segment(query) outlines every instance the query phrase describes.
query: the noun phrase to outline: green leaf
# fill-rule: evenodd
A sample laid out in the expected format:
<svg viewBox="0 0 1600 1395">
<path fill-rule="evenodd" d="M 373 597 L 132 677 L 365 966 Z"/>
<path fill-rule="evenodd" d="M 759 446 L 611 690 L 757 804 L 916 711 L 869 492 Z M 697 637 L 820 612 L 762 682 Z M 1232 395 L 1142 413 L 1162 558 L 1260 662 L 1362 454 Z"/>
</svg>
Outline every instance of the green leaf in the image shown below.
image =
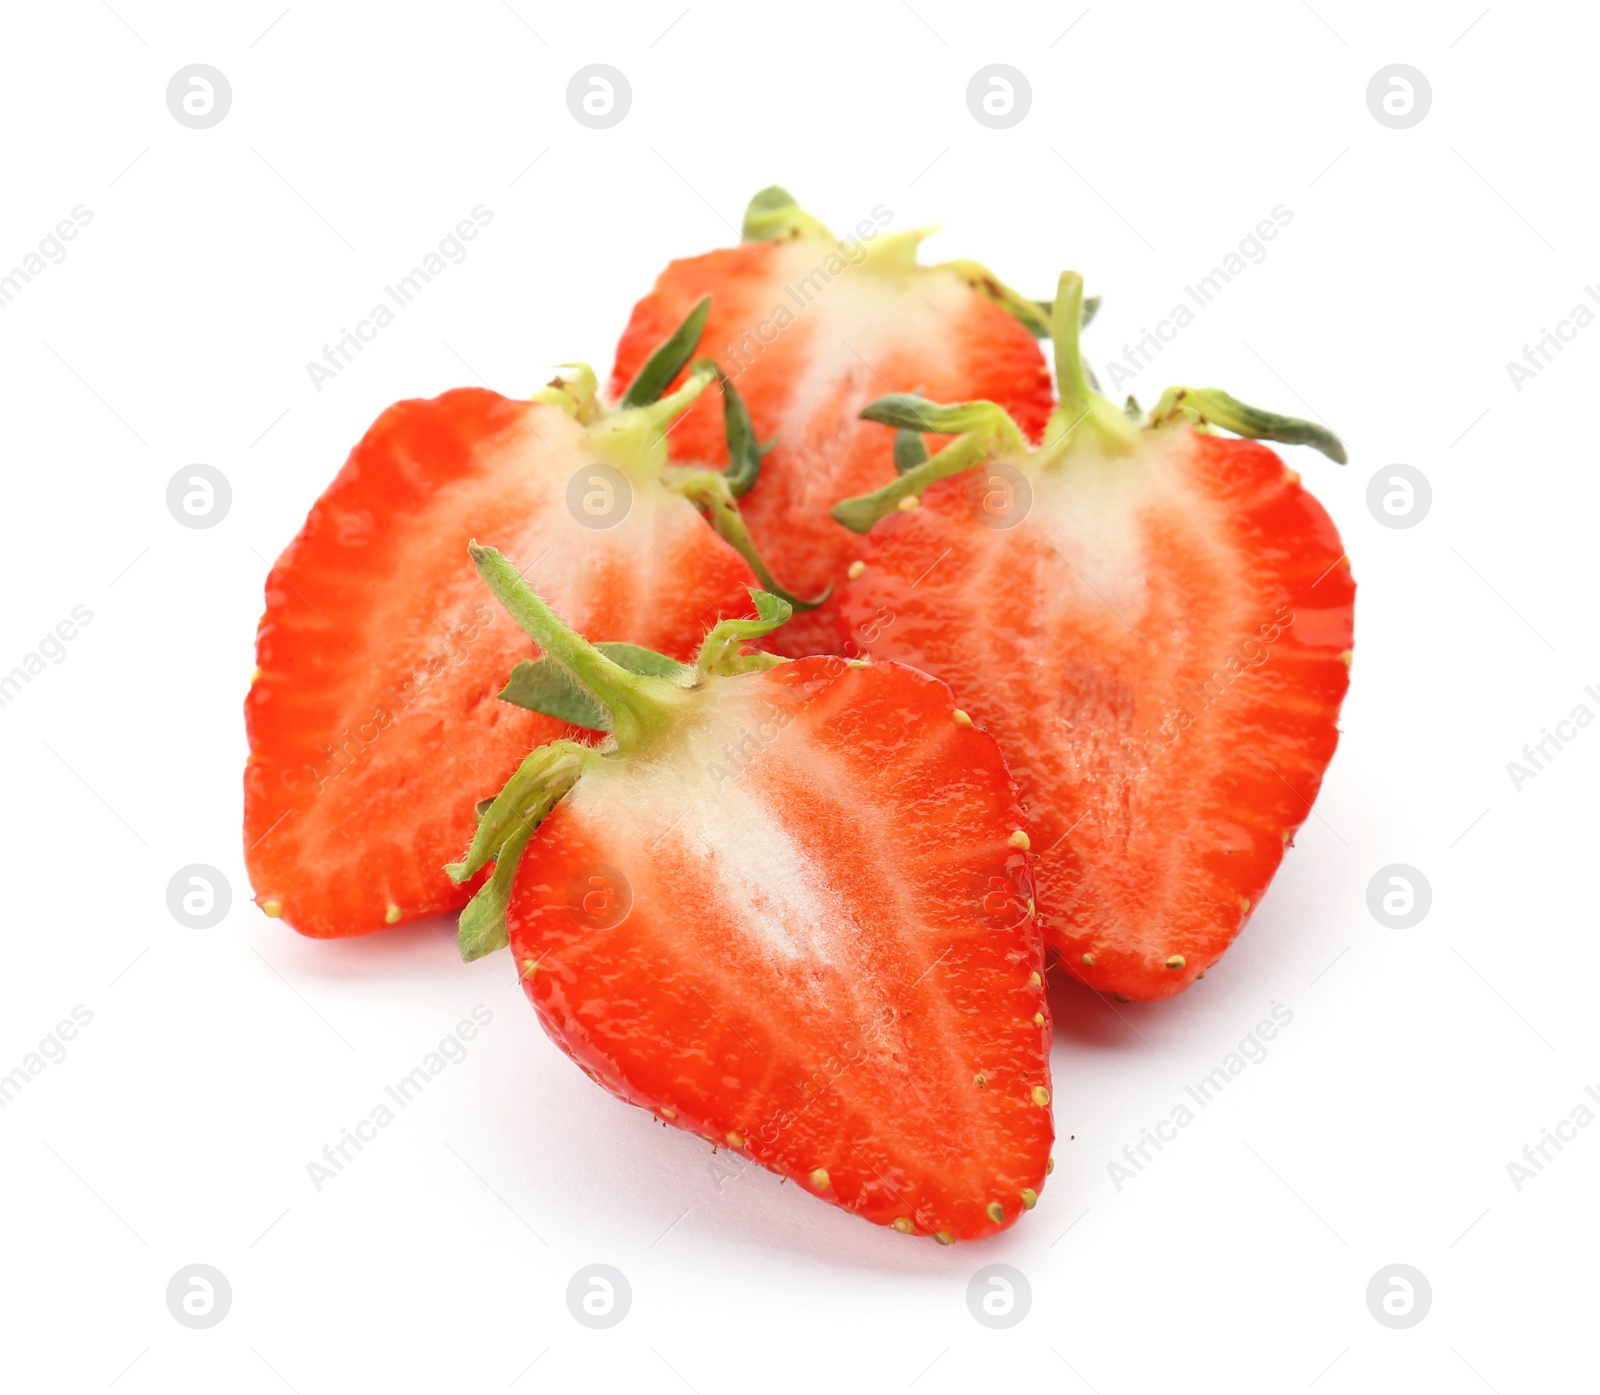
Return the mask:
<svg viewBox="0 0 1600 1395">
<path fill-rule="evenodd" d="M 581 687 L 553 660 L 544 657 L 533 661 L 525 660 L 517 664 L 498 696 L 503 700 L 574 725 L 598 731 L 610 731 L 611 716 L 596 699 Z M 623 642 L 599 642 L 594 647 L 630 673 L 673 678 L 685 672 L 685 666 L 651 649 Z"/>
<path fill-rule="evenodd" d="M 894 464 L 897 473 L 902 475 L 922 464 L 930 457 L 920 432 L 903 428 L 896 431 L 893 454 Z"/>
<path fill-rule="evenodd" d="M 862 419 L 918 433 L 958 434 L 993 427 L 998 417 L 1005 417 L 1004 410 L 988 400 L 949 404 L 934 403 L 916 394 L 896 393 L 883 396 L 866 405 L 858 414 Z"/>
<path fill-rule="evenodd" d="M 505 918 L 519 863 L 528 842 L 537 828 L 537 822 L 524 820 L 518 823 L 501 845 L 493 873 L 463 910 L 458 921 L 458 948 L 464 962 L 470 962 L 507 946 L 509 939 Z"/>
<path fill-rule="evenodd" d="M 718 622 L 707 635 L 699 651 L 697 666 L 704 673 L 726 674 L 773 666 L 784 661 L 777 656 L 764 654 L 743 657 L 739 652 L 742 645 L 770 634 L 792 617 L 794 607 L 778 595 L 753 587 L 748 590 L 757 612 L 756 619 L 725 619 Z"/>
<path fill-rule="evenodd" d="M 669 678 L 676 678 L 686 671 L 686 666 L 671 658 L 647 647 L 625 642 L 601 641 L 594 646 L 630 673 Z"/>
<path fill-rule="evenodd" d="M 806 236 L 818 236 L 832 239 L 832 235 L 821 222 L 798 206 L 791 194 L 780 186 L 772 185 L 758 192 L 751 200 L 745 214 L 740 238 L 747 242 L 774 242 L 787 241 Z"/>
<path fill-rule="evenodd" d="M 502 846 L 521 824 L 531 819 L 535 826 L 578 777 L 584 761 L 593 754 L 592 749 L 565 738 L 537 748 L 528 755 L 480 817 L 472 844 L 464 860 L 446 865 L 445 872 L 457 886 L 469 880 L 498 855 Z"/>
<path fill-rule="evenodd" d="M 593 730 L 609 732 L 612 724 L 609 712 L 550 658 L 541 658 L 533 661 L 524 660 L 516 665 L 498 696 L 504 701 L 573 725 Z"/>
<path fill-rule="evenodd" d="M 639 370 L 627 389 L 619 405 L 624 409 L 645 406 L 656 402 L 694 353 L 700 342 L 710 310 L 711 297 L 707 294 L 699 300 L 684 320 L 656 350 Z"/>
<path fill-rule="evenodd" d="M 758 479 L 762 457 L 771 447 L 771 443 L 765 446 L 759 442 L 747 407 L 733 382 L 712 359 L 700 360 L 716 373 L 723 398 L 725 436 L 729 463 L 724 473 L 731 493 L 737 498 L 748 492 Z"/>
<path fill-rule="evenodd" d="M 830 516 L 853 532 L 866 533 L 881 519 L 903 507 L 906 499 L 917 501 L 928 486 L 993 459 L 1024 460 L 1030 452 L 1020 430 L 1005 411 L 994 403 L 979 402 L 942 406 L 908 394 L 895 394 L 879 399 L 862 410 L 860 416 L 909 431 L 956 432 L 958 436 L 937 453 L 901 473 L 896 480 L 871 493 L 841 501 L 832 508 Z"/>
<path fill-rule="evenodd" d="M 1348 455 L 1340 439 L 1324 426 L 1250 407 L 1220 389 L 1168 388 L 1150 416 L 1153 425 L 1181 419 L 1213 424 L 1248 438 L 1311 446 L 1339 464 L 1348 464 Z"/>
</svg>

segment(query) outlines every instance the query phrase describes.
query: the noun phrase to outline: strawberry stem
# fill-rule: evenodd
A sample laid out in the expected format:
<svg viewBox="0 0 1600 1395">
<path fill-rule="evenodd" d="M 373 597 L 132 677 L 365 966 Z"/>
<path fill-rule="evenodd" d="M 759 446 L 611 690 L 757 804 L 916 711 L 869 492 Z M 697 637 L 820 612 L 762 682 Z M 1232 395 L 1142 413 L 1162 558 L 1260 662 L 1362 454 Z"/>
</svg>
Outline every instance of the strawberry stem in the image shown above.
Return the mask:
<svg viewBox="0 0 1600 1395">
<path fill-rule="evenodd" d="M 915 433 L 955 434 L 957 438 L 936 454 L 907 469 L 892 482 L 871 493 L 842 501 L 832 508 L 831 517 L 855 533 L 867 533 L 877 521 L 905 506 L 903 500 L 919 500 L 922 493 L 936 481 L 967 471 L 986 459 L 1026 457 L 1028 451 L 1022 433 L 1006 412 L 995 404 L 983 401 L 946 405 L 934 403 L 913 394 L 891 394 L 876 400 L 860 411 L 861 418 Z"/>
<path fill-rule="evenodd" d="M 669 488 L 696 506 L 708 520 L 720 537 L 741 555 L 767 591 L 780 597 L 796 610 L 812 611 L 826 600 L 832 589 L 831 581 L 816 599 L 806 600 L 785 589 L 775 579 L 758 551 L 743 519 L 727 473 L 719 470 L 688 467 L 670 467 L 663 472 L 663 479 Z"/>
<path fill-rule="evenodd" d="M 1137 429 L 1116 406 L 1093 390 L 1081 355 L 1079 340 L 1083 320 L 1084 284 L 1081 274 L 1067 270 L 1059 277 L 1057 295 L 1052 307 L 1052 327 L 1059 405 L 1046 429 L 1044 450 L 1054 462 L 1066 454 L 1079 427 L 1088 427 L 1082 438 L 1094 439 L 1104 450 L 1121 455 L 1132 448 L 1137 440 Z"/>
<path fill-rule="evenodd" d="M 468 549 L 481 576 L 517 625 L 533 638 L 540 648 L 611 713 L 613 735 L 620 751 L 636 750 L 673 723 L 686 690 L 668 679 L 629 672 L 567 626 L 497 549 L 471 542 Z"/>
</svg>

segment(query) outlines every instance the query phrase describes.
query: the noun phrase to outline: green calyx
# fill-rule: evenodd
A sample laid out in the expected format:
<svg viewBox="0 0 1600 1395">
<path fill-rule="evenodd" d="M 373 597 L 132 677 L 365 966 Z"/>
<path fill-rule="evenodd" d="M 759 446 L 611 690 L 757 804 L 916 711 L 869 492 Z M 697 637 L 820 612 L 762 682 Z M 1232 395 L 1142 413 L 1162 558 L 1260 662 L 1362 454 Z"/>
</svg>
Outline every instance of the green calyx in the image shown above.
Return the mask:
<svg viewBox="0 0 1600 1395">
<path fill-rule="evenodd" d="M 598 381 L 593 368 L 584 362 L 560 365 L 571 374 L 558 376 L 544 388 L 533 393 L 530 400 L 554 406 L 565 412 L 583 425 L 590 425 L 604 417 L 605 409 L 598 396 Z"/>
<path fill-rule="evenodd" d="M 1047 337 L 1051 331 L 1049 303 L 1034 301 L 1007 285 L 985 267 L 973 260 L 959 259 L 921 268 L 916 259 L 919 245 L 935 228 L 881 231 L 875 222 L 859 224 L 855 233 L 839 240 L 820 220 L 799 206 L 788 190 L 774 184 L 754 195 L 747 208 L 740 237 L 746 242 L 785 242 L 808 238 L 832 244 L 847 265 L 863 263 L 874 271 L 890 274 L 949 272 L 1011 314 L 1037 338 Z"/>
<path fill-rule="evenodd" d="M 465 860 L 447 865 L 445 871 L 457 885 L 467 881 L 493 860 L 494 871 L 463 910 L 458 923 L 458 948 L 467 963 L 508 944 L 505 919 L 516 871 L 523 851 L 540 824 L 581 775 L 585 762 L 595 757 L 593 749 L 565 739 L 539 748 L 531 753 L 484 812 Z"/>
<path fill-rule="evenodd" d="M 620 407 L 586 424 L 586 433 L 592 449 L 603 459 L 625 471 L 638 485 L 659 477 L 668 460 L 666 436 L 673 423 L 686 412 L 718 376 L 716 366 L 707 360 L 696 362 L 680 387 L 674 392 L 631 407 Z"/>
<path fill-rule="evenodd" d="M 611 713 L 551 658 L 520 661 L 498 695 L 501 700 L 547 715 L 569 724 L 601 732 L 612 731 Z M 629 673 L 675 679 L 681 677 L 685 666 L 646 647 L 620 642 L 597 642 L 594 647 Z"/>
<path fill-rule="evenodd" d="M 545 653 L 540 660 L 518 664 L 501 695 L 506 701 L 611 735 L 598 746 L 561 738 L 531 751 L 496 797 L 478 805 L 478 828 L 465 858 L 444 868 L 456 885 L 468 882 L 492 862 L 493 871 L 460 915 L 457 945 L 468 962 L 507 945 L 506 915 L 520 857 L 539 826 L 594 761 L 629 757 L 657 739 L 678 722 L 707 680 L 766 669 L 787 661 L 775 655 L 746 651 L 745 645 L 776 630 L 793 612 L 782 598 L 751 587 L 756 618 L 720 620 L 706 635 L 694 665 L 685 665 L 640 645 L 591 643 L 565 625 L 496 549 L 470 544 L 474 565 L 504 608 Z"/>
<path fill-rule="evenodd" d="M 754 546 L 736 502 L 758 479 L 762 457 L 772 446 L 758 441 L 748 409 L 731 379 L 709 358 L 690 360 L 701 339 L 712 302 L 704 296 L 637 373 L 616 410 L 606 413 L 598 401 L 596 376 L 587 365 L 571 365 L 571 376 L 557 379 L 533 399 L 561 408 L 585 426 L 589 445 L 597 457 L 622 470 L 640 488 L 658 484 L 696 505 L 721 537 L 743 557 L 763 586 L 801 609 L 811 609 L 827 598 L 828 591 L 811 601 L 789 592 L 777 582 Z M 669 465 L 666 435 L 678 418 L 691 407 L 712 381 L 718 381 L 723 398 L 725 431 L 729 460 L 726 470 Z M 689 373 L 675 393 L 664 392 L 687 364 Z"/>
<path fill-rule="evenodd" d="M 794 607 L 782 597 L 756 588 L 747 588 L 758 614 L 755 619 L 723 619 L 707 633 L 698 653 L 695 668 L 703 676 L 731 676 L 741 673 L 768 669 L 789 661 L 780 656 L 760 651 L 746 653 L 744 646 L 775 631 L 791 618 Z"/>
<path fill-rule="evenodd" d="M 758 192 L 747 205 L 740 237 L 747 242 L 783 242 L 805 237 L 815 237 L 834 240 L 826 226 L 799 206 L 790 193 L 780 186 L 772 185 Z"/>
<path fill-rule="evenodd" d="M 741 555 L 767 591 L 781 598 L 796 610 L 809 611 L 822 604 L 832 592 L 832 582 L 814 599 L 805 599 L 787 590 L 778 583 L 755 547 L 735 498 L 734 483 L 724 471 L 691 467 L 669 467 L 662 473 L 666 485 L 696 506 L 722 539 Z"/>
<path fill-rule="evenodd" d="M 922 493 L 936 481 L 960 474 L 989 459 L 1026 457 L 1029 449 L 1020 430 L 1003 408 L 986 401 L 941 405 L 910 394 L 890 394 L 867 405 L 860 417 L 896 428 L 897 469 L 901 450 L 905 452 L 906 467 L 894 481 L 871 493 L 838 503 L 831 511 L 833 518 L 855 533 L 867 533 L 882 518 L 898 510 L 915 507 Z M 923 434 L 954 435 L 955 439 L 930 457 L 920 439 Z M 913 457 L 919 449 L 924 458 L 913 464 Z M 916 442 L 914 447 L 905 441 L 908 434 Z"/>
<path fill-rule="evenodd" d="M 636 752 L 673 724 L 685 698 L 682 685 L 650 673 L 633 673 L 566 626 L 497 549 L 472 542 L 468 549 L 481 576 L 509 615 L 570 678 L 598 702 L 610 714 L 610 728 L 617 750 L 626 753 Z"/>
<path fill-rule="evenodd" d="M 1250 407 L 1221 390 L 1173 387 L 1167 389 L 1151 413 L 1149 426 L 1156 427 L 1176 422 L 1186 422 L 1200 429 L 1215 425 L 1247 438 L 1310 446 L 1340 465 L 1348 464 L 1348 456 L 1341 439 L 1324 426 Z"/>
<path fill-rule="evenodd" d="M 1169 388 L 1146 419 L 1131 397 L 1122 409 L 1098 393 L 1079 347 L 1080 332 L 1097 302 L 1084 301 L 1082 276 L 1074 272 L 1063 272 L 1050 311 L 1059 402 L 1038 449 L 1030 449 L 1019 428 L 998 405 L 985 401 L 938 405 L 911 394 L 891 394 L 866 405 L 859 416 L 895 428 L 894 459 L 898 479 L 872 493 L 843 501 L 833 508 L 832 517 L 855 532 L 864 533 L 887 514 L 914 507 L 927 485 L 1000 458 L 1036 471 L 1062 467 L 1080 452 L 1113 458 L 1131 453 L 1154 433 L 1182 425 L 1206 432 L 1217 426 L 1247 438 L 1311 446 L 1341 465 L 1347 462 L 1346 450 L 1336 435 L 1323 426 L 1249 407 L 1220 389 Z M 921 439 L 923 433 L 952 435 L 956 438 L 930 457 Z"/>
<path fill-rule="evenodd" d="M 642 366 L 629 385 L 619 403 L 622 409 L 641 407 L 657 401 L 682 368 L 688 363 L 701 339 L 711 309 L 711 296 L 705 295 L 697 302 L 688 315 Z"/>
</svg>

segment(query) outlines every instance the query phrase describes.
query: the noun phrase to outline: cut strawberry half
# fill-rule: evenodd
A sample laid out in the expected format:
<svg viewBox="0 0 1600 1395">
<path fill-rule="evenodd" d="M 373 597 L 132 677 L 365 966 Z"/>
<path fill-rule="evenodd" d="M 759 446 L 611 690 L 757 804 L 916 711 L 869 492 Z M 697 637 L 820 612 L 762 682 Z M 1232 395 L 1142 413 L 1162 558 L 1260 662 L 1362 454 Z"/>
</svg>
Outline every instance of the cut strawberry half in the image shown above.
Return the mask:
<svg viewBox="0 0 1600 1395">
<path fill-rule="evenodd" d="M 1034 336 L 1049 331 L 1043 308 L 1013 292 L 975 262 L 917 265 L 917 245 L 932 230 L 888 231 L 889 212 L 881 206 L 841 241 L 797 206 L 784 190 L 772 187 L 755 196 L 746 215 L 741 246 L 671 263 L 635 310 L 617 351 L 613 387 L 631 380 L 662 335 L 708 293 L 714 299 L 701 343 L 739 385 L 759 437 L 770 446 L 758 485 L 743 504 L 753 538 L 777 571 L 810 595 L 841 581 L 854 551 L 851 540 L 826 517 L 831 505 L 894 479 L 893 447 L 884 434 L 857 419 L 861 408 L 886 393 L 919 391 L 940 401 L 983 397 L 999 403 L 1031 434 L 1042 429 L 1052 405 L 1048 370 Z M 668 443 L 675 459 L 722 460 L 722 433 L 714 412 L 703 404 L 687 413 Z M 827 652 L 837 643 L 836 608 L 831 601 L 780 631 L 773 643 L 791 656 Z"/>
<path fill-rule="evenodd" d="M 523 402 L 474 388 L 392 406 L 373 425 L 269 575 L 246 718 L 251 751 L 245 774 L 245 856 L 258 905 L 310 936 L 347 936 L 461 907 L 468 896 L 439 870 L 473 837 L 473 802 L 502 785 L 531 746 L 566 733 L 565 723 L 496 700 L 507 671 L 535 652 L 461 567 L 461 549 L 473 535 L 511 547 L 565 612 L 597 636 L 640 642 L 680 658 L 691 655 L 708 625 L 746 604 L 746 585 L 769 575 L 750 547 L 722 471 L 667 465 L 664 433 L 716 375 L 703 364 L 663 401 L 648 381 L 625 410 L 607 411 L 595 397 L 595 376 L 584 366 Z M 656 379 L 675 376 L 689 352 L 677 335 L 649 365 Z"/>
<path fill-rule="evenodd" d="M 1255 437 L 1314 445 L 1342 464 L 1343 448 L 1325 429 L 1247 408 L 1219 390 L 1170 389 L 1143 426 L 1090 390 L 1078 353 L 1076 303 L 1083 282 L 1067 274 L 1054 307 L 1060 403 L 1038 449 L 1029 449 L 1022 429 L 991 403 L 938 406 L 910 397 L 884 399 L 865 413 L 882 424 L 957 438 L 873 495 L 838 506 L 834 515 L 860 533 L 857 574 L 840 601 L 845 628 L 860 649 L 920 666 L 950 682 L 965 707 L 1001 742 L 1034 825 L 1041 924 L 1069 970 L 1093 988 L 1139 1000 L 1176 994 L 1216 962 L 1260 900 L 1296 830 L 1309 814 L 1334 748 L 1351 655 L 1354 584 L 1336 528 L 1293 471 L 1261 444 L 1212 435 L 1212 425 Z"/>
<path fill-rule="evenodd" d="M 470 855 L 450 871 L 465 882 L 495 858 L 495 873 L 462 916 L 462 952 L 468 959 L 509 943 L 543 1027 L 590 1076 L 619 1097 L 798 1182 L 805 1190 L 876 1223 L 950 1242 L 995 1233 L 1034 1205 L 1050 1163 L 1049 1026 L 1020 815 L 998 746 L 963 717 L 945 684 L 901 665 L 744 653 L 746 644 L 781 625 L 790 607 L 755 590 L 759 620 L 725 621 L 710 632 L 696 662 L 633 674 L 565 628 L 496 550 L 473 546 L 477 566 L 500 600 L 613 732 L 600 747 L 561 740 L 533 752 L 484 815 Z"/>
</svg>

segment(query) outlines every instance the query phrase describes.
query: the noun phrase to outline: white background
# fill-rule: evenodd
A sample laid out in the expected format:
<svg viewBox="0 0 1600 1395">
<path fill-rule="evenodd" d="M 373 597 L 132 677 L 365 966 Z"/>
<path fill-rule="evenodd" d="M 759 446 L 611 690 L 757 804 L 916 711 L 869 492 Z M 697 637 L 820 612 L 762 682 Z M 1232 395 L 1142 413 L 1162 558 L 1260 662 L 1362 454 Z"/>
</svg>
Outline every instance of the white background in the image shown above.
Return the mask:
<svg viewBox="0 0 1600 1395">
<path fill-rule="evenodd" d="M 1595 328 L 1519 394 L 1504 366 L 1596 282 L 1594 14 L 1575 4 L 1306 3 L 772 6 L 713 4 L 199 5 L 75 0 L 7 9 L 2 264 L 10 267 L 80 202 L 94 221 L 0 316 L 5 491 L 0 670 L 82 603 L 95 619 L 0 717 L 8 941 L 0 988 L 0 1073 L 82 1003 L 94 1020 L 0 1115 L 2 1383 L 26 1391 L 651 1390 L 1086 1390 L 1551 1391 L 1591 1378 L 1600 1128 L 1588 1128 L 1518 1193 L 1506 1167 L 1597 1084 L 1593 884 L 1595 727 L 1517 793 L 1505 765 L 1600 682 L 1593 618 Z M 1349 467 L 1287 451 L 1342 528 L 1360 588 L 1353 685 L 1324 795 L 1254 921 L 1218 970 L 1177 1002 L 1123 1008 L 1056 987 L 1057 1170 L 1036 1211 L 995 1241 L 946 1249 L 872 1228 L 752 1169 L 718 1187 L 705 1146 L 609 1099 L 545 1040 L 502 955 L 463 968 L 443 922 L 347 943 L 309 943 L 251 906 L 240 849 L 241 713 L 265 571 L 368 423 L 389 401 L 479 381 L 521 396 L 573 357 L 605 367 L 630 306 L 668 259 L 731 243 L 748 195 L 776 180 L 837 228 L 887 203 L 898 227 L 943 223 L 929 255 L 977 257 L 1038 296 L 1070 264 L 1106 299 L 1085 347 L 1100 368 L 1281 202 L 1294 222 L 1134 387 L 1148 404 L 1167 382 L 1223 385 L 1248 402 L 1327 419 L 1350 446 Z M 305 364 L 480 202 L 493 224 L 353 366 L 317 393 Z M 478 1003 L 494 1014 L 468 1055 L 318 1194 L 305 1168 Z M 1120 1192 L 1106 1169 L 1278 1002 L 1294 1013 L 1268 1053 Z M 567 1280 L 592 1261 L 626 1273 L 634 1305 L 620 1327 L 590 1332 L 567 1313 Z M 168 878 L 194 861 L 224 870 L 234 905 L 215 930 L 186 930 L 166 910 Z M 165 509 L 168 478 L 196 461 L 225 472 L 234 503 L 219 527 L 186 531 Z M 578 126 L 563 99 L 569 76 L 596 61 L 629 76 L 633 109 L 610 131 Z M 197 1260 L 229 1276 L 233 1307 L 220 1326 L 192 1332 L 167 1313 L 168 1278 Z M 1034 1297 L 1022 1324 L 991 1332 L 967 1314 L 967 1280 L 992 1261 L 1021 1269 Z M 1029 76 L 1034 105 L 1017 127 L 986 130 L 966 110 L 968 78 L 997 61 Z M 1393 1332 L 1368 1314 L 1367 1281 L 1393 1261 L 1423 1270 L 1434 1297 L 1421 1325 Z M 164 105 L 168 78 L 195 61 L 227 74 L 233 107 L 211 130 L 182 127 Z M 1367 110 L 1368 79 L 1395 61 L 1427 74 L 1434 104 L 1419 126 L 1387 130 Z M 1365 506 L 1369 479 L 1399 461 L 1429 477 L 1434 506 L 1414 529 L 1383 528 Z M 1366 909 L 1368 880 L 1390 862 L 1423 870 L 1434 904 L 1416 928 L 1386 929 Z"/>
</svg>

